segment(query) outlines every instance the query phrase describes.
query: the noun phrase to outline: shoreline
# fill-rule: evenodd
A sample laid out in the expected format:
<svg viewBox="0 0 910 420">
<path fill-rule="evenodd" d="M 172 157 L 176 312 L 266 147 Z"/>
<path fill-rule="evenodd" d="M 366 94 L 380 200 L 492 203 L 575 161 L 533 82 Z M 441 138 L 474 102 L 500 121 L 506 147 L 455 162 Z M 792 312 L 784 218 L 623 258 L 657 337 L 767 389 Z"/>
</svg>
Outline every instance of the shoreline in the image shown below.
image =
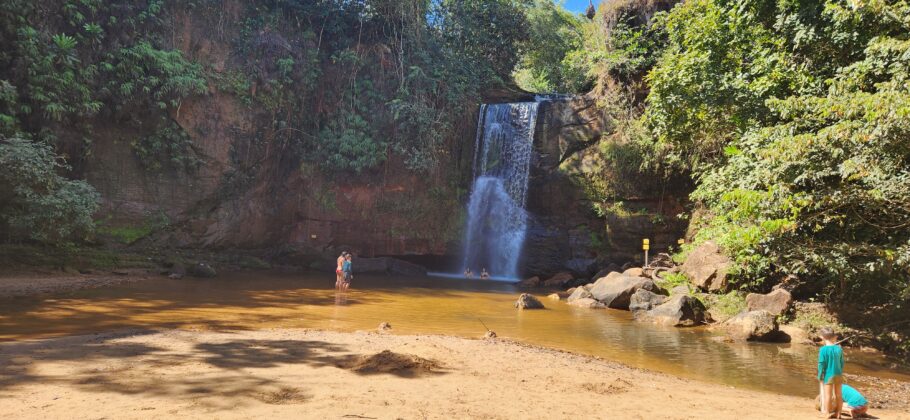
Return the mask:
<svg viewBox="0 0 910 420">
<path fill-rule="evenodd" d="M 308 329 L 281 329 L 238 331 L 190 331 L 169 329 L 156 331 L 130 330 L 78 336 L 0 343 L 0 398 L 11 400 L 0 407 L 0 416 L 8 418 L 66 417 L 77 411 L 120 418 L 143 418 L 167 416 L 237 418 L 268 416 L 275 417 L 335 418 L 345 416 L 363 416 L 375 418 L 574 418 L 687 418 L 708 416 L 783 419 L 814 416 L 811 399 L 737 388 L 689 379 L 580 354 L 508 340 L 469 339 L 439 335 L 399 335 L 369 332 L 350 333 Z M 872 409 L 871 414 L 881 418 L 910 419 L 910 415 L 895 409 Z"/>
<path fill-rule="evenodd" d="M 152 280 L 161 276 L 147 269 L 129 269 L 106 271 L 91 271 L 84 274 L 74 270 L 70 273 L 61 271 L 41 270 L 36 269 L 32 270 L 19 270 L 6 273 L 0 273 L 0 299 L 27 297 L 48 294 L 70 292 L 85 289 L 104 287 L 127 283 Z"/>
</svg>

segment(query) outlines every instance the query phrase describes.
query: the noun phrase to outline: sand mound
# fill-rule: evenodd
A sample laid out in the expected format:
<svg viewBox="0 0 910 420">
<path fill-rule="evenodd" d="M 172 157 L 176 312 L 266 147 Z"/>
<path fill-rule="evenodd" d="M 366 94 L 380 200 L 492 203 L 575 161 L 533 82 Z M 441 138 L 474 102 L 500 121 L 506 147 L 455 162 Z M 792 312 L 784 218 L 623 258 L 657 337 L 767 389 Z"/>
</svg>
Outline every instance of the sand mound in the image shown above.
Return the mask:
<svg viewBox="0 0 910 420">
<path fill-rule="evenodd" d="M 413 355 L 396 353 L 388 350 L 368 356 L 361 356 L 349 361 L 342 363 L 340 367 L 362 374 L 379 373 L 414 374 L 431 373 L 438 370 L 441 366 L 438 362 Z"/>
</svg>

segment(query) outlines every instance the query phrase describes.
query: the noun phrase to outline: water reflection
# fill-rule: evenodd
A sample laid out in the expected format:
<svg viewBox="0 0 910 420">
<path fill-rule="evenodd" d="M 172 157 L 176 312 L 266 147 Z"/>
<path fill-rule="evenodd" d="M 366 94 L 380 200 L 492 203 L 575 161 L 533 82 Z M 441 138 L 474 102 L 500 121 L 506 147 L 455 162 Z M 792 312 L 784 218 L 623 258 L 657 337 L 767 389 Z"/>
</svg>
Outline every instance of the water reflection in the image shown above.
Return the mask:
<svg viewBox="0 0 910 420">
<path fill-rule="evenodd" d="M 245 273 L 207 280 L 193 279 L 175 280 L 165 279 L 43 297 L 0 301 L 0 340 L 48 337 L 129 327 L 152 328 L 194 328 L 212 330 L 242 330 L 277 327 L 301 327 L 343 330 L 373 330 L 382 322 L 390 322 L 396 333 L 422 333 L 480 337 L 488 327 L 502 337 L 607 358 L 640 367 L 732 385 L 806 396 L 813 395 L 816 350 L 805 346 L 723 342 L 704 328 L 680 329 L 635 323 L 627 311 L 581 309 L 546 299 L 547 310 L 519 311 L 512 306 L 517 292 L 510 283 L 443 279 L 407 279 L 359 276 L 355 287 L 347 292 L 336 291 L 331 273 L 324 277 L 304 277 L 288 274 L 255 274 Z M 909 380 L 908 376 L 882 368 L 881 360 L 849 352 L 848 371 Z"/>
</svg>

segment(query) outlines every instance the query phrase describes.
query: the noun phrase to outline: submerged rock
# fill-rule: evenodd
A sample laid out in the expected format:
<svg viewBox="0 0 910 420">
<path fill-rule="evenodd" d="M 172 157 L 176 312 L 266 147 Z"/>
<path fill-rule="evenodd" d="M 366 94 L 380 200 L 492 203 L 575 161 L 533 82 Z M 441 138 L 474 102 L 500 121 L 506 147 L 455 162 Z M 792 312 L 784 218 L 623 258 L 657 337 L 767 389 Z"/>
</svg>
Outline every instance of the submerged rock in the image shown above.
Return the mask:
<svg viewBox="0 0 910 420">
<path fill-rule="evenodd" d="M 217 274 L 216 270 L 211 266 L 205 263 L 200 262 L 192 266 L 187 270 L 187 274 L 188 274 L 194 277 L 207 278 L 215 277 Z"/>
<path fill-rule="evenodd" d="M 789 309 L 792 299 L 791 293 L 783 289 L 776 289 L 770 293 L 764 294 L 751 293 L 746 296 L 746 304 L 749 311 L 765 310 L 775 316 L 783 315 Z"/>
<path fill-rule="evenodd" d="M 559 294 L 557 293 L 553 293 L 549 295 L 548 294 L 547 298 L 553 300 L 561 300 L 561 298 Z"/>
<path fill-rule="evenodd" d="M 663 295 L 657 294 L 645 289 L 639 289 L 630 298 L 629 310 L 633 312 L 650 310 L 664 303 L 668 300 L 668 297 Z"/>
<path fill-rule="evenodd" d="M 661 325 L 681 327 L 685 327 L 696 326 L 704 323 L 706 310 L 704 306 L 699 300 L 687 295 L 675 295 L 670 298 L 664 303 L 650 310 L 636 312 L 636 319 L 646 321 L 650 321 Z"/>
<path fill-rule="evenodd" d="M 692 284 L 706 291 L 715 292 L 724 292 L 727 288 L 727 272 L 733 263 L 729 258 L 722 254 L 719 247 L 712 241 L 707 241 L 696 248 L 689 254 L 685 262 L 681 267 L 681 271 L 687 275 Z"/>
<path fill-rule="evenodd" d="M 778 323 L 774 315 L 766 311 L 760 310 L 742 312 L 724 322 L 722 327 L 728 336 L 735 340 L 764 341 L 781 341 L 783 335 L 779 333 Z"/>
<path fill-rule="evenodd" d="M 619 309 L 629 309 L 630 300 L 632 295 L 639 289 L 643 289 L 651 291 L 656 291 L 660 289 L 649 279 L 638 277 L 628 276 L 614 271 L 607 276 L 596 281 L 590 291 L 594 299 L 598 300 L 610 308 Z"/>
<path fill-rule="evenodd" d="M 544 306 L 538 299 L 531 295 L 526 293 L 522 293 L 519 297 L 514 306 L 519 309 L 544 309 Z"/>
<path fill-rule="evenodd" d="M 391 330 L 392 328 L 391 324 L 387 322 L 383 322 L 381 323 L 380 323 L 377 330 L 380 332 L 385 332 Z"/>
</svg>

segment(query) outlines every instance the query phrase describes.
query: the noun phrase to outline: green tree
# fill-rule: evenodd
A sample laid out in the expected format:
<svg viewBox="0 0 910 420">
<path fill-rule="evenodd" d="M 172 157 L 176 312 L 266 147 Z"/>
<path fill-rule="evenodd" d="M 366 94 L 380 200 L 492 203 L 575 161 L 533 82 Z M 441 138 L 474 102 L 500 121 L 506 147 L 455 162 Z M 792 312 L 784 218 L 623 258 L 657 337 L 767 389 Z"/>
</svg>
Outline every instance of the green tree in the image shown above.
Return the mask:
<svg viewBox="0 0 910 420">
<path fill-rule="evenodd" d="M 67 167 L 49 146 L 18 137 L 5 138 L 0 136 L 0 234 L 2 239 L 8 241 L 35 241 L 54 244 L 84 239 L 94 228 L 92 216 L 98 209 L 99 195 L 92 186 L 83 181 L 66 180 L 56 172 Z"/>
</svg>

